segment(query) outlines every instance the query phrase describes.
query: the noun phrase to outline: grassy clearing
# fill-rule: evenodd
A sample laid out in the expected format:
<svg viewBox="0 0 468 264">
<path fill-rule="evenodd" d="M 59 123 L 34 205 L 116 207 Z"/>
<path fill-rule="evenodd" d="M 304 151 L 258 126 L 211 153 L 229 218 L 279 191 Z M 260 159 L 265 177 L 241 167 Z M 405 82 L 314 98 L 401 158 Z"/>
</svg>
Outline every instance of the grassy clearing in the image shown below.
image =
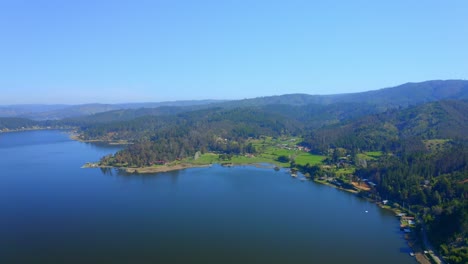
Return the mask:
<svg viewBox="0 0 468 264">
<path fill-rule="evenodd" d="M 262 163 L 276 163 L 271 160 L 271 159 L 260 156 L 251 157 L 241 156 L 235 156 L 230 160 L 225 162 L 227 162 L 235 164 L 243 164 Z"/>
<path fill-rule="evenodd" d="M 270 147 L 265 150 L 265 152 L 261 154 L 262 157 L 274 160 L 276 160 L 281 156 L 285 156 L 289 158 L 294 160 L 298 165 L 304 165 L 308 164 L 312 165 L 321 164 L 322 162 L 326 157 L 324 156 L 318 155 L 314 155 L 309 153 L 294 149 L 279 149 L 275 147 Z"/>
<path fill-rule="evenodd" d="M 199 165 L 220 164 L 227 163 L 235 165 L 249 164 L 262 163 L 269 163 L 274 164 L 281 167 L 285 167 L 289 166 L 289 163 L 282 163 L 275 160 L 269 155 L 250 156 L 238 155 L 232 156 L 232 158 L 228 160 L 224 160 L 220 159 L 218 154 L 211 153 L 207 153 L 202 155 L 196 160 L 192 159 L 192 158 L 181 161 L 195 165 Z"/>
<path fill-rule="evenodd" d="M 309 153 L 303 152 L 296 156 L 295 160 L 296 164 L 301 165 L 303 165 L 310 164 L 311 166 L 314 165 L 322 164 L 323 160 L 327 157 L 320 155 L 314 155 Z"/>
<path fill-rule="evenodd" d="M 384 154 L 380 151 L 375 151 L 371 152 L 366 152 L 358 154 L 357 153 L 358 158 L 366 160 L 375 160 L 382 156 Z"/>
<path fill-rule="evenodd" d="M 199 165 L 216 163 L 219 162 L 219 155 L 212 153 L 204 153 L 206 154 L 202 154 L 197 160 L 192 159 L 188 160 L 191 163 Z"/>
<path fill-rule="evenodd" d="M 372 160 L 376 160 L 376 158 L 369 156 L 365 154 L 360 153 L 356 155 L 358 156 L 357 157 L 360 159 L 365 160 L 369 160 L 367 161 Z"/>
<path fill-rule="evenodd" d="M 380 151 L 372 151 L 370 152 L 365 152 L 365 155 L 370 156 L 368 157 L 378 158 L 382 156 L 384 154 Z"/>
<path fill-rule="evenodd" d="M 196 161 L 192 158 L 184 159 L 183 162 L 187 162 L 195 165 L 205 165 L 217 163 L 230 163 L 236 165 L 241 164 L 270 163 L 282 167 L 289 167 L 289 162 L 278 162 L 278 157 L 285 156 L 295 160 L 296 164 L 300 165 L 304 165 L 308 164 L 312 165 L 321 164 L 326 157 L 319 155 L 315 155 L 302 151 L 297 148 L 297 144 L 302 140 L 299 138 L 282 138 L 276 139 L 269 137 L 255 140 L 251 140 L 251 142 L 256 149 L 257 153 L 254 155 L 249 156 L 243 155 L 237 155 L 233 156 L 228 160 L 221 160 L 218 154 L 212 153 L 208 153 L 202 154 Z"/>
</svg>

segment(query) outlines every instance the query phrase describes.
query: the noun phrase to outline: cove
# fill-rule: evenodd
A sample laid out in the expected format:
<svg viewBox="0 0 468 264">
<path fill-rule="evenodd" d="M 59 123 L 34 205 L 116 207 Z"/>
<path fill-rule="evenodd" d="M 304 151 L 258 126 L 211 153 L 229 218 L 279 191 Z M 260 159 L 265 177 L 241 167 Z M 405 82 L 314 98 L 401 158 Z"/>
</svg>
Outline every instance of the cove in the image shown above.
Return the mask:
<svg viewBox="0 0 468 264">
<path fill-rule="evenodd" d="M 316 183 L 292 178 L 283 170 L 277 171 L 252 166 L 196 168 L 151 175 L 128 175 L 112 169 L 80 169 L 84 163 L 97 160 L 104 155 L 118 151 L 119 147 L 84 143 L 70 140 L 68 134 L 60 131 L 31 131 L 0 134 L 0 257 L 0 263 L 390 263 L 416 263 L 399 229 L 398 220 L 393 214 L 353 195 Z"/>
</svg>

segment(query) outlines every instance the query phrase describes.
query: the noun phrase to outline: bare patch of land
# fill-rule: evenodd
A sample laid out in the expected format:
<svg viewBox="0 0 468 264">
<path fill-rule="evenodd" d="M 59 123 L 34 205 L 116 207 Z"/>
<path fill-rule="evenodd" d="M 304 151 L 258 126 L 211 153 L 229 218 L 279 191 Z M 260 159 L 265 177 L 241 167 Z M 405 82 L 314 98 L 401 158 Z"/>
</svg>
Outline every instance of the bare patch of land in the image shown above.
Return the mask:
<svg viewBox="0 0 468 264">
<path fill-rule="evenodd" d="M 92 140 L 86 140 L 80 137 L 78 134 L 72 133 L 70 136 L 71 139 L 74 140 L 86 143 L 103 143 L 111 145 L 125 145 L 132 144 L 126 140 L 96 140 L 98 139 Z"/>
<path fill-rule="evenodd" d="M 359 190 L 368 191 L 372 190 L 371 189 L 365 182 L 359 182 L 361 183 L 355 182 L 354 181 L 350 183 L 352 184 L 352 185 Z"/>
<path fill-rule="evenodd" d="M 152 166 L 148 167 L 134 168 L 125 168 L 125 172 L 130 173 L 149 174 L 154 173 L 165 172 L 181 170 L 190 168 L 203 167 L 208 167 L 211 165 L 199 165 L 187 164 L 183 163 L 185 164 L 166 165 Z"/>
</svg>

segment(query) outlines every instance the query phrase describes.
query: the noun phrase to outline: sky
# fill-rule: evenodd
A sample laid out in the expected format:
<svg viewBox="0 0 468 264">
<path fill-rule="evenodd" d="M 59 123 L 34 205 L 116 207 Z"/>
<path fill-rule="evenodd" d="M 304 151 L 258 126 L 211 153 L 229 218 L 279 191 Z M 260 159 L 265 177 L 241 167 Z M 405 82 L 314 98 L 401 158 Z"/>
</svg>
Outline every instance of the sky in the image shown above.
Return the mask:
<svg viewBox="0 0 468 264">
<path fill-rule="evenodd" d="M 0 105 L 37 103 L 54 104 L 149 102 L 201 99 L 238 99 L 294 93 L 327 94 L 358 92 L 394 86 L 405 83 L 437 79 L 468 79 L 468 1 L 412 0 L 370 1 L 336 1 L 214 0 L 181 1 L 175 0 L 130 1 L 104 0 L 55 1 L 49 0 L 0 0 Z"/>
</svg>

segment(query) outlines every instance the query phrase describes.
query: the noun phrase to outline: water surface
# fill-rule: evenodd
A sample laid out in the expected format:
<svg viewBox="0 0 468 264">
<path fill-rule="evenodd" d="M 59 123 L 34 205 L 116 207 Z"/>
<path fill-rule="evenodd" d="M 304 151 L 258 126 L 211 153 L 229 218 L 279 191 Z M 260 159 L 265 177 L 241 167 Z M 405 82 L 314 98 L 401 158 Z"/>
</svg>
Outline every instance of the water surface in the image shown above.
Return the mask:
<svg viewBox="0 0 468 264">
<path fill-rule="evenodd" d="M 398 220 L 394 215 L 350 194 L 325 186 L 292 178 L 286 172 L 249 166 L 229 168 L 217 166 L 149 175 L 123 175 L 114 170 L 80 169 L 85 162 L 98 160 L 101 156 L 118 151 L 118 147 L 97 146 L 70 140 L 67 134 L 57 131 L 33 131 L 14 133 L 0 134 L 0 259 L 0 263 L 377 263 L 415 263 L 398 228 Z"/>
</svg>

